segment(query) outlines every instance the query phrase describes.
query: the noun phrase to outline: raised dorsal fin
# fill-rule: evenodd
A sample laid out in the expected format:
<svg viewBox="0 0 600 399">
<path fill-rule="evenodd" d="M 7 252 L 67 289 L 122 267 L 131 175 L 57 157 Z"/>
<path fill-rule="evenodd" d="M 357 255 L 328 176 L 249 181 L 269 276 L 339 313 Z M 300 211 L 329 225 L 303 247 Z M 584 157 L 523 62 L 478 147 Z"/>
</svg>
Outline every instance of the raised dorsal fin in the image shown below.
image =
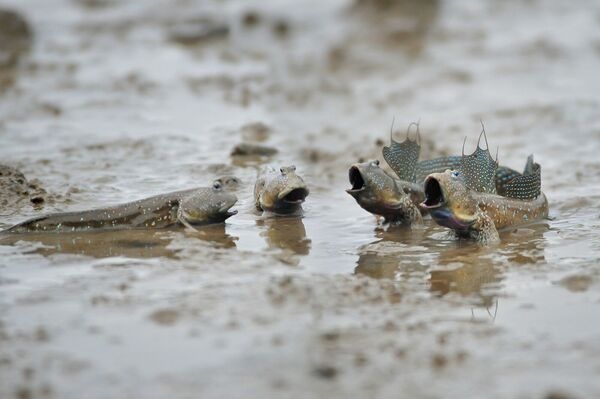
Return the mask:
<svg viewBox="0 0 600 399">
<path fill-rule="evenodd" d="M 485 193 L 496 193 L 495 180 L 496 171 L 498 164 L 491 156 L 485 132 L 483 129 L 478 139 L 477 148 L 471 155 L 464 155 L 464 142 L 463 147 L 461 162 L 459 169 L 467 186 L 472 190 Z M 485 150 L 480 147 L 481 138 L 483 136 L 487 145 Z"/>
<path fill-rule="evenodd" d="M 407 129 L 407 138 L 401 143 L 394 140 L 391 133 L 390 136 L 390 146 L 383 147 L 382 153 L 385 160 L 401 181 L 414 182 L 416 181 L 417 164 L 420 153 L 420 136 L 418 123 L 412 122 Z M 411 140 L 409 137 L 409 132 L 412 125 L 416 126 L 417 130 L 415 139 Z"/>
<path fill-rule="evenodd" d="M 541 166 L 533 161 L 533 155 L 529 155 L 527 162 L 522 175 L 514 177 L 503 185 L 503 196 L 520 199 L 532 199 L 538 197 L 541 192 Z"/>
<path fill-rule="evenodd" d="M 498 166 L 495 177 L 496 191 L 497 195 L 506 196 L 505 188 L 506 184 L 516 177 L 521 176 L 521 173 L 510 168 L 502 166 Z"/>
</svg>

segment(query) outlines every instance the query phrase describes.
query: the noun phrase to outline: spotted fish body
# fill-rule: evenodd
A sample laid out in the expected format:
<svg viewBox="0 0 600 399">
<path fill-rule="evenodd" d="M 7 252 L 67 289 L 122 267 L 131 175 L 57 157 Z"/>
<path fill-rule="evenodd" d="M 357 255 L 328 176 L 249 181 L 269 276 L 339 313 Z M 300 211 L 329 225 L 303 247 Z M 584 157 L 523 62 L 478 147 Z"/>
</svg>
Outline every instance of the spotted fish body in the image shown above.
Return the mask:
<svg viewBox="0 0 600 399">
<path fill-rule="evenodd" d="M 478 145 L 477 150 L 466 158 L 476 159 L 476 162 L 464 161 L 458 170 L 430 174 L 425 181 L 424 187 L 426 199 L 420 206 L 430 212 L 431 216 L 438 224 L 453 229 L 459 236 L 473 238 L 483 244 L 499 242 L 498 230 L 532 222 L 548 217 L 548 202 L 546 197 L 541 191 L 541 169 L 539 164 L 534 163 L 532 155 L 528 159 L 524 172 L 510 178 L 505 177 L 498 191 L 501 195 L 491 191 L 496 191 L 493 176 L 497 176 L 497 164 L 489 155 L 489 151 L 482 150 Z M 487 152 L 486 157 L 481 153 Z"/>
<path fill-rule="evenodd" d="M 296 172 L 296 167 L 292 165 L 279 168 L 279 170 L 269 166 L 263 169 L 258 177 L 254 187 L 254 200 L 257 210 L 265 211 L 277 214 L 289 214 L 296 213 L 302 210 L 302 205 L 309 193 L 309 189 L 304 181 Z"/>
<path fill-rule="evenodd" d="M 417 205 L 424 199 L 424 195 L 419 185 L 394 178 L 379 167 L 379 161 L 375 160 L 368 162 L 353 164 L 349 170 L 349 179 L 352 187 L 346 190 L 357 202 L 362 208 L 371 213 L 383 217 L 385 222 L 416 223 L 422 223 L 421 213 Z"/>
<path fill-rule="evenodd" d="M 466 166 L 477 170 L 477 164 L 486 161 L 485 154 L 477 153 L 470 157 L 465 159 L 461 156 L 447 156 L 428 160 L 418 161 L 420 151 L 418 125 L 416 139 L 407 138 L 402 142 L 396 141 L 392 138 L 389 146 L 385 146 L 382 151 L 383 157 L 394 172 L 397 178 L 388 175 L 373 162 L 352 165 L 349 170 L 349 178 L 352 188 L 346 191 L 355 198 L 358 204 L 364 209 L 373 214 L 383 216 L 386 222 L 401 222 L 405 224 L 422 224 L 422 215 L 429 211 L 418 206 L 424 199 L 423 183 L 428 174 L 459 169 L 464 162 Z M 504 186 L 515 177 L 522 174 L 506 167 L 499 167 L 493 176 L 495 187 L 488 192 L 505 192 Z"/>
<path fill-rule="evenodd" d="M 236 196 L 223 190 L 218 182 L 209 187 L 185 190 L 159 195 L 128 203 L 105 208 L 76 212 L 57 213 L 33 218 L 7 229 L 2 233 L 55 232 L 76 232 L 102 230 L 137 229 L 154 229 L 163 228 L 180 223 L 187 225 L 197 225 L 221 222 L 237 212 L 228 210 L 237 202 Z"/>
</svg>

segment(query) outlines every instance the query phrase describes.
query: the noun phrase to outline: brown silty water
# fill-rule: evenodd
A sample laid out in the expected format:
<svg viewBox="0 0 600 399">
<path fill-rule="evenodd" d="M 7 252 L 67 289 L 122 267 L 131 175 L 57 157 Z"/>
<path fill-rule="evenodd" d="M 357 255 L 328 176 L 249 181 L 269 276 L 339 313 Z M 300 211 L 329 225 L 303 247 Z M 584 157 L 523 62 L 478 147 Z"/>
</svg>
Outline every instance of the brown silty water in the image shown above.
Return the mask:
<svg viewBox="0 0 600 399">
<path fill-rule="evenodd" d="M 171 191 L 207 185 L 224 174 L 239 177 L 237 216 L 194 233 L 183 229 L 13 236 L 0 240 L 0 397 L 98 398 L 113 397 L 507 397 L 511 398 L 590 397 L 600 396 L 600 239 L 600 118 L 600 61 L 599 8 L 596 2 L 449 2 L 305 1 L 151 2 L 11 0 L 2 4 L 21 13 L 33 30 L 30 47 L 18 51 L 18 63 L 4 62 L 0 103 L 0 160 L 20 170 L 47 191 L 44 203 L 15 199 L 3 201 L 1 228 L 46 212 L 82 210 L 122 203 Z M 501 245 L 486 247 L 447 238 L 446 231 L 427 220 L 423 228 L 384 227 L 346 194 L 348 166 L 362 158 L 378 157 L 394 116 L 398 140 L 409 123 L 420 119 L 425 157 L 459 153 L 466 135 L 466 150 L 473 149 L 483 119 L 493 152 L 498 145 L 500 163 L 520 170 L 531 152 L 542 166 L 542 184 L 550 205 L 550 220 L 501 233 Z M 295 166 L 310 188 L 302 218 L 268 218 L 255 211 L 251 193 L 258 169 L 265 164 Z M 231 148 L 245 141 L 277 148 L 277 155 L 230 157 Z"/>
</svg>

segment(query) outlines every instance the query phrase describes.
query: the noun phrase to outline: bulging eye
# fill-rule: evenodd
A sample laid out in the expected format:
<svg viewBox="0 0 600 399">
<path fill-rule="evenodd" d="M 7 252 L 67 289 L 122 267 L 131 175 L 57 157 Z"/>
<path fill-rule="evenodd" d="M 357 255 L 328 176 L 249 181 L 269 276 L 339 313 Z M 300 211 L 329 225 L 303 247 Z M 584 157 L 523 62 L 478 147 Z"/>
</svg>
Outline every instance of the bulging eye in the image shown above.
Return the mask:
<svg viewBox="0 0 600 399">
<path fill-rule="evenodd" d="M 459 176 L 460 172 L 459 174 L 459 171 L 454 171 L 451 173 L 452 177 L 456 177 L 455 178 Z"/>
<path fill-rule="evenodd" d="M 378 160 L 374 160 L 372 163 L 376 166 L 379 166 L 380 165 L 380 161 Z"/>
<path fill-rule="evenodd" d="M 213 184 L 213 188 L 216 190 L 220 190 L 222 187 L 221 183 L 219 181 L 215 181 Z"/>
</svg>

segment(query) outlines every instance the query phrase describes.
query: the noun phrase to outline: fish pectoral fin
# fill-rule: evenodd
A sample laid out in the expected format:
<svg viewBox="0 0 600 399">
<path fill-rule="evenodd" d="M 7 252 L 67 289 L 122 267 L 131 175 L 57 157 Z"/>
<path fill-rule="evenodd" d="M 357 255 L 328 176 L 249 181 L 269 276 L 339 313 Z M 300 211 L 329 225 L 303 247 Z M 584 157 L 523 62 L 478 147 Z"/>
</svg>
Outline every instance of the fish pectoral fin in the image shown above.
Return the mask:
<svg viewBox="0 0 600 399">
<path fill-rule="evenodd" d="M 402 200 L 391 203 L 389 207 L 392 209 L 401 209 L 403 213 L 403 217 L 402 219 L 405 223 L 416 224 L 423 224 L 423 220 L 421 212 L 417 205 L 412 202 L 408 196 Z"/>
<path fill-rule="evenodd" d="M 185 219 L 181 206 L 178 208 L 177 215 L 177 220 L 186 227 L 194 231 L 198 232 L 199 230 L 194 227 Z"/>
<path fill-rule="evenodd" d="M 494 222 L 488 214 L 482 211 L 477 217 L 476 221 L 473 225 L 473 230 L 475 233 L 475 238 L 478 244 L 483 245 L 488 245 L 498 243 L 500 242 L 500 238 Z"/>
</svg>

